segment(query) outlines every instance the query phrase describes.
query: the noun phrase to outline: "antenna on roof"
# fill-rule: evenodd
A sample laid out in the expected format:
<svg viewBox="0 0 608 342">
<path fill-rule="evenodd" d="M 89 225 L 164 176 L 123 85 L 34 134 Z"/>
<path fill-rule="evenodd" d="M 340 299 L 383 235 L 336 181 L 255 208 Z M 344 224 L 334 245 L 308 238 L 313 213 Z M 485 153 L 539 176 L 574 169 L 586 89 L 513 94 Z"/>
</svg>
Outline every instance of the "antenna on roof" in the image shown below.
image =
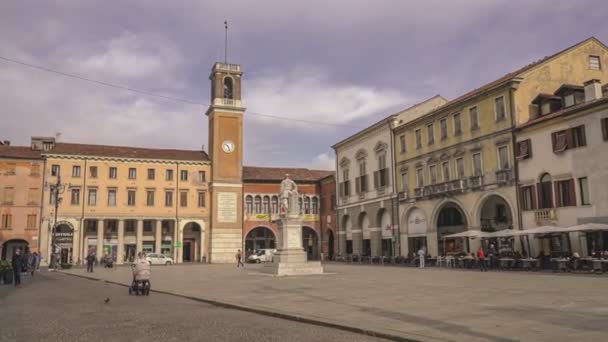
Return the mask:
<svg viewBox="0 0 608 342">
<path fill-rule="evenodd" d="M 62 134 L 61 132 L 56 132 L 55 135 L 55 139 L 57 142 L 60 138 Z"/>
<path fill-rule="evenodd" d="M 227 63 L 227 53 L 228 35 L 228 24 L 227 20 L 224 21 L 225 29 L 225 59 L 224 61 L 226 65 Z"/>
</svg>

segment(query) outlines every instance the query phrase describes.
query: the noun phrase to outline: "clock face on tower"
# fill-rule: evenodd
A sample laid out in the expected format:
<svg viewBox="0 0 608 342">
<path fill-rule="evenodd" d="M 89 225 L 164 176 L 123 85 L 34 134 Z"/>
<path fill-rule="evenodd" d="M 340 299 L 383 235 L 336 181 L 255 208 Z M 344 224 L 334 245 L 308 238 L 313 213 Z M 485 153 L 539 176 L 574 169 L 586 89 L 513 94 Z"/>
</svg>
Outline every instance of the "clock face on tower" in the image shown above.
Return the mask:
<svg viewBox="0 0 608 342">
<path fill-rule="evenodd" d="M 222 150 L 226 153 L 231 153 L 233 152 L 235 148 L 235 143 L 230 140 L 225 140 L 222 144 Z"/>
</svg>

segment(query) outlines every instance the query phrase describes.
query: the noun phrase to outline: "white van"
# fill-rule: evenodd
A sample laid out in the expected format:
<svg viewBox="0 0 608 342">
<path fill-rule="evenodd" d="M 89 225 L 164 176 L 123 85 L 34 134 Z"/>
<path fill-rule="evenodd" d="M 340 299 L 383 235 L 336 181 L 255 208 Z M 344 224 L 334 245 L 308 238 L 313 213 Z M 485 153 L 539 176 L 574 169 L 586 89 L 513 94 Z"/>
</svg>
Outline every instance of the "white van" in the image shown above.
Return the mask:
<svg viewBox="0 0 608 342">
<path fill-rule="evenodd" d="M 276 249 L 262 249 L 257 251 L 253 254 L 248 257 L 247 261 L 251 263 L 271 262 L 274 254 L 276 251 Z"/>
</svg>

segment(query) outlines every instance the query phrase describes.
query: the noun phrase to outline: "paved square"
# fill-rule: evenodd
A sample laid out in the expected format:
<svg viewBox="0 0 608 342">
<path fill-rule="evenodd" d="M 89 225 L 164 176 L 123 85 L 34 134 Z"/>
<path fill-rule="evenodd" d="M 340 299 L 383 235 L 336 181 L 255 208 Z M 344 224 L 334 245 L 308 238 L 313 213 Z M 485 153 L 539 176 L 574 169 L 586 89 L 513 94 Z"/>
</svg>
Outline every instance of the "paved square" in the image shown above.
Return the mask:
<svg viewBox="0 0 608 342">
<path fill-rule="evenodd" d="M 249 265 L 243 270 L 230 265 L 155 266 L 152 271 L 152 289 L 307 318 L 325 322 L 351 326 L 422 341 L 600 341 L 608 339 L 608 277 L 604 275 L 574 275 L 507 272 L 482 272 L 429 268 L 422 270 L 414 268 L 325 264 L 327 275 L 277 278 L 259 275 L 259 265 Z M 79 268 L 68 272 L 126 284 L 131 282 L 131 271 L 127 266 L 115 270 L 97 269 L 92 275 Z"/>
</svg>

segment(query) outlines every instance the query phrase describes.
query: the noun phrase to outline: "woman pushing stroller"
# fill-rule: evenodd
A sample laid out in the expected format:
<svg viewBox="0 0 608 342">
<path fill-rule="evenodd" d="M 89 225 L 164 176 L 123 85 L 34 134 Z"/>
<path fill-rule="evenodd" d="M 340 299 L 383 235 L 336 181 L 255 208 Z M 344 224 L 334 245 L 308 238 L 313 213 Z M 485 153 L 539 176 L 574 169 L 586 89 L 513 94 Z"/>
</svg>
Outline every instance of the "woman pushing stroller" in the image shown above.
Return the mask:
<svg viewBox="0 0 608 342">
<path fill-rule="evenodd" d="M 132 265 L 133 277 L 133 281 L 131 286 L 129 289 L 129 294 L 135 293 L 137 295 L 141 294 L 144 295 L 149 295 L 150 287 L 150 281 L 151 267 L 144 254 L 140 252 L 136 260 Z"/>
</svg>

